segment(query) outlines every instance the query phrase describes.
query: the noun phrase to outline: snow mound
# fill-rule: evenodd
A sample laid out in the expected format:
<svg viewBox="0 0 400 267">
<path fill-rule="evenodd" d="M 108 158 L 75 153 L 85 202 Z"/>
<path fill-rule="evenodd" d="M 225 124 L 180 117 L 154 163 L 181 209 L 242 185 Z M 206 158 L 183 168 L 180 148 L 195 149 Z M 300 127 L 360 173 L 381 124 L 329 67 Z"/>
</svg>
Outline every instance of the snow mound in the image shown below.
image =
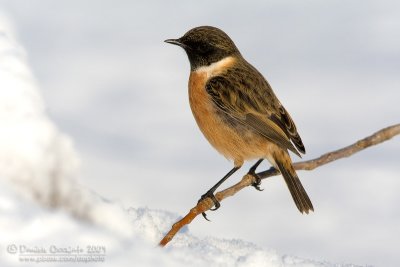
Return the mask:
<svg viewBox="0 0 400 267">
<path fill-rule="evenodd" d="M 124 235 L 129 234 L 127 221 L 122 219 L 125 215 L 121 209 L 107 203 L 87 190 L 83 189 L 75 179 L 79 163 L 79 159 L 73 147 L 71 139 L 59 131 L 46 115 L 44 102 L 39 93 L 37 84 L 28 66 L 25 52 L 22 47 L 18 45 L 8 23 L 4 18 L 0 18 L 0 178 L 9 182 L 13 185 L 15 190 L 19 191 L 20 195 L 35 201 L 46 207 L 57 208 L 65 210 L 77 217 L 102 224 L 107 224 Z M 103 217 L 112 214 L 115 219 L 111 223 Z"/>
<path fill-rule="evenodd" d="M 117 204 L 109 202 L 79 184 L 77 179 L 79 160 L 70 138 L 58 130 L 45 113 L 45 105 L 39 93 L 37 84 L 28 66 L 25 51 L 17 43 L 9 22 L 0 15 L 0 251 L 0 266 L 32 266 L 33 262 L 51 262 L 52 266 L 76 266 L 82 263 L 86 266 L 103 266 L 104 262 L 117 266 L 210 266 L 354 266 L 325 263 L 288 256 L 283 256 L 272 250 L 263 248 L 241 240 L 224 240 L 211 237 L 201 239 L 190 234 L 186 226 L 164 250 L 155 246 L 178 216 L 169 212 L 144 208 L 132 208 L 125 210 Z"/>
<path fill-rule="evenodd" d="M 254 244 L 240 240 L 227 240 L 210 237 L 201 239 L 191 235 L 189 229 L 185 227 L 165 249 L 159 248 L 155 245 L 178 217 L 177 215 L 166 211 L 154 210 L 147 208 L 131 208 L 126 211 L 127 218 L 133 230 L 132 235 L 122 236 L 112 229 L 93 223 L 80 220 L 63 211 L 45 208 L 33 202 L 23 198 L 4 181 L 0 181 L 0 233 L 1 239 L 0 266 L 32 266 L 32 263 L 51 262 L 51 266 L 77 266 L 81 264 L 87 266 L 102 266 L 106 263 L 115 266 L 208 266 L 268 266 L 272 267 L 285 266 L 329 267 L 350 266 L 355 265 L 342 265 L 303 259 L 291 256 L 279 255 L 276 251 L 259 247 Z M 82 248 L 84 252 L 79 254 L 80 260 L 73 258 L 74 253 L 66 254 L 69 258 L 67 262 L 62 262 L 60 254 L 54 252 L 55 248 L 60 249 L 77 248 Z M 104 248 L 105 253 L 92 253 L 89 258 L 86 252 L 91 247 Z M 103 220 L 114 220 L 114 214 L 110 213 L 104 216 Z M 26 252 L 30 250 L 43 251 L 32 255 Z"/>
</svg>

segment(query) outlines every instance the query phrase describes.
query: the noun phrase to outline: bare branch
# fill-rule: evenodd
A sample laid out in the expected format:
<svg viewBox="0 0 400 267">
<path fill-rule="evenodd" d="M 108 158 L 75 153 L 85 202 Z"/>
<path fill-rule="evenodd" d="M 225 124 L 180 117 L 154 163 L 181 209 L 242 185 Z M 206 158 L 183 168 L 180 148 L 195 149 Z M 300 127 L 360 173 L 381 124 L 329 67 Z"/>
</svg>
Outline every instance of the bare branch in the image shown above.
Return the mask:
<svg viewBox="0 0 400 267">
<path fill-rule="evenodd" d="M 305 161 L 294 163 L 293 165 L 296 170 L 312 170 L 318 167 L 339 159 L 352 156 L 354 154 L 368 147 L 379 144 L 390 139 L 395 136 L 400 134 L 400 124 L 397 124 L 383 129 L 377 132 L 372 135 L 360 140 L 353 144 L 343 148 L 324 154 L 317 158 Z M 206 198 L 198 203 L 187 215 L 173 225 L 171 229 L 159 243 L 160 246 L 165 246 L 184 225 L 190 224 L 193 219 L 198 215 L 212 208 L 213 206 L 213 202 L 210 198 Z M 256 178 L 247 173 L 241 181 L 230 187 L 215 194 L 215 196 L 219 202 L 228 197 L 232 196 L 242 189 L 254 183 Z M 262 172 L 256 174 L 263 179 L 278 175 L 279 171 L 272 167 Z"/>
</svg>

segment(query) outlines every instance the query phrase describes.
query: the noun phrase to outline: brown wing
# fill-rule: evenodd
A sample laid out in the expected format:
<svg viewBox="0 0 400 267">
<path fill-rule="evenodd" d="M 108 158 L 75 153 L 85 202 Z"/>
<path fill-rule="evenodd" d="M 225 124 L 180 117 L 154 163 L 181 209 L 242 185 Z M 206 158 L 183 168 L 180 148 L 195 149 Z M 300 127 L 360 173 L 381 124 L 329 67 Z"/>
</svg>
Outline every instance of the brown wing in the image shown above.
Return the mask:
<svg viewBox="0 0 400 267">
<path fill-rule="evenodd" d="M 305 154 L 305 148 L 301 139 L 301 138 L 298 133 L 295 125 L 292 119 L 289 114 L 286 110 L 281 104 L 278 109 L 279 113 L 270 115 L 270 119 L 272 120 L 277 124 L 279 125 L 281 129 L 285 131 L 285 133 L 290 139 L 296 147 L 301 153 Z"/>
<path fill-rule="evenodd" d="M 246 72 L 246 69 L 232 69 L 222 75 L 211 78 L 206 85 L 206 89 L 216 106 L 233 120 L 248 126 L 272 142 L 285 149 L 287 149 L 300 156 L 299 151 L 304 153 L 304 147 L 292 119 L 280 103 L 263 77 L 255 69 L 251 69 Z M 298 150 L 293 146 L 294 143 Z"/>
</svg>

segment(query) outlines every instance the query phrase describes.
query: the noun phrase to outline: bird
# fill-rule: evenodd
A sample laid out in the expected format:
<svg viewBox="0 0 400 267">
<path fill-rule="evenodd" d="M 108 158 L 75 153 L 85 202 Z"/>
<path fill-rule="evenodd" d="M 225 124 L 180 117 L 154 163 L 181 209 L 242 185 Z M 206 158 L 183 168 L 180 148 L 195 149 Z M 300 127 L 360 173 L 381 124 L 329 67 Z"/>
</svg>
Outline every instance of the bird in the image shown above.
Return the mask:
<svg viewBox="0 0 400 267">
<path fill-rule="evenodd" d="M 181 37 L 177 39 L 168 39 L 164 42 L 179 46 L 186 52 L 190 65 L 190 74 L 188 84 L 189 103 L 194 117 L 200 130 L 211 145 L 222 155 L 233 162 L 234 166 L 231 170 L 202 196 L 199 201 L 209 198 L 213 201 L 213 211 L 221 206 L 215 196 L 216 189 L 242 166 L 245 161 L 258 160 L 247 172 L 255 177 L 255 181 L 252 185 L 260 191 L 261 178 L 256 174 L 256 169 L 264 159 L 267 159 L 274 168 L 280 171 L 294 201 L 299 211 L 307 214 L 314 209 L 310 199 L 293 167 L 289 151 L 300 157 L 305 153 L 305 148 L 293 120 L 273 91 L 270 85 L 261 73 L 244 58 L 231 38 L 221 29 L 211 26 L 199 26 L 188 31 Z M 206 214 L 202 213 L 206 220 Z"/>
</svg>

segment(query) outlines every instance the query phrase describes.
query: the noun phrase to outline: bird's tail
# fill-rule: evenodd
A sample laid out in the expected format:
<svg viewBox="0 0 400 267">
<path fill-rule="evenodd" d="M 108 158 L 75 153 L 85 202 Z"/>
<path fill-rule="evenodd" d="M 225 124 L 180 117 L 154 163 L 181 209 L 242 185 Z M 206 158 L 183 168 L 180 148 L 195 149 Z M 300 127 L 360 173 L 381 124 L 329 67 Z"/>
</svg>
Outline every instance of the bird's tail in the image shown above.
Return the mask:
<svg viewBox="0 0 400 267">
<path fill-rule="evenodd" d="M 314 211 L 313 205 L 299 179 L 293 167 L 289 156 L 287 152 L 283 152 L 279 157 L 274 157 L 275 162 L 285 181 L 291 194 L 294 201 L 297 207 L 301 213 L 305 212 L 307 215 L 310 211 Z"/>
</svg>

